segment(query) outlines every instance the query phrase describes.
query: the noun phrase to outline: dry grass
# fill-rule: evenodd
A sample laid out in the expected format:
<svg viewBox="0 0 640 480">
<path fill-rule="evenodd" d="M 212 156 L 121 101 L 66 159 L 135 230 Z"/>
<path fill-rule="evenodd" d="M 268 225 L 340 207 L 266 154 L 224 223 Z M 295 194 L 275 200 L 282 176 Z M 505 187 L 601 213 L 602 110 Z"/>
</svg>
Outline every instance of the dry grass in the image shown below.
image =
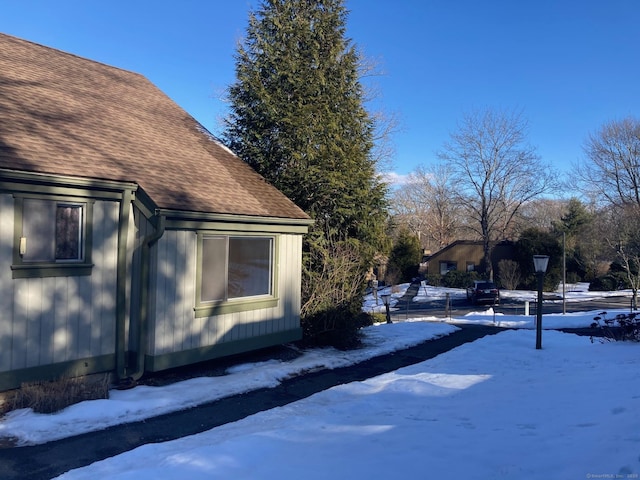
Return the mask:
<svg viewBox="0 0 640 480">
<path fill-rule="evenodd" d="M 7 411 L 15 409 L 29 408 L 38 413 L 53 413 L 61 410 L 70 405 L 86 400 L 105 399 L 109 398 L 109 389 L 110 379 L 108 374 L 94 376 L 80 377 L 63 377 L 54 381 L 42 381 L 23 383 L 19 389 L 13 391 L 5 403 Z"/>
</svg>

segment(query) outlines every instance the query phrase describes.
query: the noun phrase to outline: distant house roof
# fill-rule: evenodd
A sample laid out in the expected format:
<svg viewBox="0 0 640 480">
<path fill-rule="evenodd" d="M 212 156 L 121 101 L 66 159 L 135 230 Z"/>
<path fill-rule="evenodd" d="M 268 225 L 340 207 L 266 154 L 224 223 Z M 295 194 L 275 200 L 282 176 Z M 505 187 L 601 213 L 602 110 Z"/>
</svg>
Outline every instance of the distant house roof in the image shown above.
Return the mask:
<svg viewBox="0 0 640 480">
<path fill-rule="evenodd" d="M 431 254 L 424 256 L 423 261 L 427 261 L 431 258 L 438 257 L 442 255 L 446 252 L 456 248 L 461 245 L 476 246 L 481 246 L 483 245 L 482 241 L 468 240 L 457 240 L 445 246 L 439 250 Z"/>
<path fill-rule="evenodd" d="M 0 169 L 4 169 L 137 183 L 159 208 L 184 211 L 300 219 L 310 218 L 283 194 L 225 147 L 194 119 L 143 76 L 0 33 Z"/>
</svg>

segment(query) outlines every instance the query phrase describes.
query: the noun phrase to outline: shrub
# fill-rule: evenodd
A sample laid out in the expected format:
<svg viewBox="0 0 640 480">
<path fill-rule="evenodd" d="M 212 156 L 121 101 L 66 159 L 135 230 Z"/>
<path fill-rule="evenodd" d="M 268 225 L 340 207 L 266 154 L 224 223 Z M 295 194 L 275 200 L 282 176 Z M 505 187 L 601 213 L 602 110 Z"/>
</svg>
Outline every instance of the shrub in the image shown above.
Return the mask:
<svg viewBox="0 0 640 480">
<path fill-rule="evenodd" d="M 418 276 L 419 264 L 422 258 L 422 250 L 419 238 L 405 229 L 400 232 L 397 240 L 390 253 L 388 265 L 389 270 L 394 270 L 398 272 L 399 276 L 393 283 L 398 283 L 407 282 Z"/>
<path fill-rule="evenodd" d="M 109 398 L 109 374 L 81 377 L 70 377 L 66 376 L 54 381 L 40 381 L 23 383 L 20 388 L 14 391 L 8 402 L 9 409 L 31 408 L 35 413 L 54 413 L 76 403 L 87 400 L 104 399 Z"/>
<path fill-rule="evenodd" d="M 596 278 L 590 283 L 589 287 L 589 291 L 613 291 L 628 287 L 628 283 L 626 278 L 624 274 L 620 272 L 613 272 Z"/>
<path fill-rule="evenodd" d="M 343 306 L 317 312 L 304 318 L 302 322 L 303 332 L 303 339 L 302 344 L 310 346 L 331 346 L 341 350 L 345 350 L 355 348 L 360 345 L 360 328 L 373 324 L 373 318 L 370 314 L 357 309 Z"/>
<path fill-rule="evenodd" d="M 594 321 L 591 325 L 591 328 L 597 329 L 600 333 L 599 337 L 606 341 L 631 341 L 640 342 L 640 318 L 637 313 L 619 314 L 612 318 L 606 318 L 607 312 L 601 312 L 598 316 L 594 317 Z M 590 339 L 593 343 L 594 336 Z"/>
<path fill-rule="evenodd" d="M 371 316 L 372 322 L 375 323 L 386 323 L 386 314 L 380 313 L 372 313 Z"/>
<path fill-rule="evenodd" d="M 400 270 L 393 264 L 388 264 L 384 277 L 384 283 L 388 285 L 392 285 L 400 283 L 401 274 Z"/>
<path fill-rule="evenodd" d="M 576 272 L 568 271 L 566 273 L 566 282 L 569 284 L 573 284 L 578 283 L 581 281 L 581 277 Z"/>
<path fill-rule="evenodd" d="M 499 260 L 498 267 L 499 277 L 501 286 L 506 289 L 511 290 L 515 290 L 520 282 L 521 275 L 520 274 L 520 269 L 518 263 L 512 260 L 507 259 Z"/>
<path fill-rule="evenodd" d="M 456 270 L 451 270 L 444 275 L 442 279 L 442 286 L 452 288 L 465 288 L 469 286 L 475 280 L 479 278 L 476 272 L 467 272 Z"/>
</svg>

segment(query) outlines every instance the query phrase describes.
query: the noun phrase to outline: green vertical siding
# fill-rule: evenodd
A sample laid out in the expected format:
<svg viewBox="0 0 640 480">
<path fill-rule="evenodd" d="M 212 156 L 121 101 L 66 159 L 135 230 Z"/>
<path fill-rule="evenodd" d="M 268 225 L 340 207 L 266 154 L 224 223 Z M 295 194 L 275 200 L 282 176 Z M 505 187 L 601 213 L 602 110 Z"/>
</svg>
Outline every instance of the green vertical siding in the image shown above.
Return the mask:
<svg viewBox="0 0 640 480">
<path fill-rule="evenodd" d="M 11 278 L 11 266 L 13 257 L 14 231 L 13 197 L 8 194 L 0 194 L 0 299 L 2 306 L 0 310 L 0 372 L 5 372 L 113 354 L 115 346 L 115 283 L 117 252 L 117 231 L 118 203 L 114 201 L 96 201 L 94 206 L 93 225 L 93 267 L 90 276 Z"/>
<path fill-rule="evenodd" d="M 14 299 L 14 284 L 11 271 L 9 267 L 12 263 L 13 257 L 14 217 L 14 200 L 12 196 L 7 194 L 0 194 L 0 307 L 0 371 L 4 369 L 8 369 L 11 364 L 12 358 L 13 307 Z"/>
<path fill-rule="evenodd" d="M 153 285 L 155 301 L 153 319 L 150 326 L 149 353 L 152 357 L 201 349 L 224 344 L 244 344 L 260 337 L 275 339 L 280 334 L 291 336 L 290 332 L 299 329 L 301 249 L 302 237 L 296 234 L 285 234 L 277 235 L 275 258 L 277 262 L 275 290 L 279 298 L 275 306 L 257 309 L 249 309 L 198 318 L 194 310 L 196 299 L 196 268 L 197 236 L 195 232 L 184 230 L 166 231 L 153 250 L 155 263 Z"/>
</svg>

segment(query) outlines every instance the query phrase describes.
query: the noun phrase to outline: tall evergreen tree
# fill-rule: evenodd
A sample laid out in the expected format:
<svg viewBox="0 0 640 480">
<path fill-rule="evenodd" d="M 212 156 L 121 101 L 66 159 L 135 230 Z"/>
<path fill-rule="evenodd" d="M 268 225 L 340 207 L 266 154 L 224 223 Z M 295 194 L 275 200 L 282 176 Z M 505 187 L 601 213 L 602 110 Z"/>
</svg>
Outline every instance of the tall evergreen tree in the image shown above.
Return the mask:
<svg viewBox="0 0 640 480">
<path fill-rule="evenodd" d="M 400 229 L 400 231 L 393 247 L 390 253 L 388 265 L 389 270 L 395 271 L 399 277 L 399 282 L 410 282 L 414 278 L 418 276 L 419 269 L 419 265 L 422 260 L 422 255 L 423 251 L 418 237 L 406 228 Z"/>
<path fill-rule="evenodd" d="M 603 251 L 602 239 L 594 226 L 595 217 L 579 199 L 571 198 L 567 204 L 565 213 L 558 222 L 553 222 L 553 229 L 556 235 L 563 235 L 565 246 L 567 273 L 571 281 L 586 280 L 593 280 L 597 275 L 599 260 Z"/>
<path fill-rule="evenodd" d="M 346 11 L 342 0 L 264 0 L 257 11 L 250 13 L 246 37 L 238 47 L 236 58 L 236 82 L 228 89 L 231 111 L 226 121 L 225 140 L 231 149 L 302 208 L 316 221 L 305 243 L 305 278 L 303 282 L 303 314 L 312 314 L 340 303 L 358 303 L 358 295 L 346 294 L 362 277 L 381 240 L 386 212 L 386 189 L 376 173 L 376 163 L 372 156 L 374 121 L 365 108 L 358 69 L 360 59 L 358 51 L 345 36 Z M 326 266 L 337 253 L 346 251 L 349 258 L 357 257 L 350 280 L 334 281 L 334 285 L 327 285 Z M 333 298 L 318 299 L 319 289 L 334 289 Z"/>
</svg>

